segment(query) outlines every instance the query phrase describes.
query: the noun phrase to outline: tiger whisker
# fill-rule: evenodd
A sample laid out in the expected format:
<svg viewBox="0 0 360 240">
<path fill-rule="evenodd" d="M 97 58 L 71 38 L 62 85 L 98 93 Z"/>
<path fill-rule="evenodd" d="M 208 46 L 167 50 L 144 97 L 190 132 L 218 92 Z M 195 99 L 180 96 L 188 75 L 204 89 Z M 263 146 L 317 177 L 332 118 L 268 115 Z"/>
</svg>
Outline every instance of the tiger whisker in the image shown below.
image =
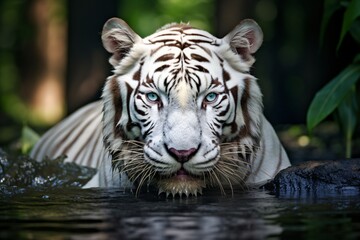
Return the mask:
<svg viewBox="0 0 360 240">
<path fill-rule="evenodd" d="M 138 171 L 140 168 L 140 170 L 145 169 L 143 168 L 148 166 L 144 165 L 139 165 L 137 166 L 133 166 L 135 167 L 129 166 L 124 166 L 122 170 L 126 172 L 133 171 Z"/>
<path fill-rule="evenodd" d="M 139 170 L 143 170 L 146 165 L 144 164 L 140 164 L 138 165 L 126 165 L 122 166 L 124 172 L 125 171 L 137 171 L 139 168 Z"/>
<path fill-rule="evenodd" d="M 232 152 L 227 151 L 226 152 L 222 152 L 221 155 L 228 155 L 243 154 L 244 152 L 244 151 L 230 151 Z M 246 153 L 252 153 L 255 151 L 246 151 L 245 149 L 245 154 Z"/>
<path fill-rule="evenodd" d="M 152 169 L 151 165 L 150 167 L 149 165 L 143 172 L 144 173 L 142 177 L 139 182 L 139 184 L 136 191 L 136 196 L 138 196 L 138 194 L 142 186 L 146 179 L 150 176 Z"/>
<path fill-rule="evenodd" d="M 261 147 L 259 145 L 251 144 L 253 145 L 248 144 L 244 144 L 237 142 L 222 142 L 224 143 L 220 143 L 219 146 L 221 147 L 225 147 L 230 146 L 230 148 L 248 147 L 259 148 Z"/>
<path fill-rule="evenodd" d="M 149 164 L 143 163 L 134 163 L 128 162 L 123 165 L 123 166 L 130 169 L 135 168 L 133 169 L 140 168 L 147 166 Z"/>
<path fill-rule="evenodd" d="M 216 173 L 216 171 L 212 170 L 211 171 L 211 175 L 215 177 L 214 178 L 216 181 L 223 195 L 226 195 L 225 191 L 221 182 L 219 178 Z"/>
<path fill-rule="evenodd" d="M 133 175 L 129 176 L 129 180 L 132 182 L 136 182 L 134 181 L 139 180 L 137 179 L 142 176 L 140 175 L 144 172 L 142 171 L 137 171 L 133 173 L 131 174 Z"/>
<path fill-rule="evenodd" d="M 146 144 L 142 141 L 136 140 L 132 139 L 134 140 L 123 140 L 124 143 L 130 143 L 133 144 L 131 143 L 137 144 L 135 143 L 142 145 Z"/>
<path fill-rule="evenodd" d="M 142 150 L 136 150 L 130 149 L 132 150 L 128 149 L 124 149 L 123 151 L 122 149 L 122 153 L 133 153 L 141 155 L 144 154 Z"/>
<path fill-rule="evenodd" d="M 140 156 L 136 156 L 137 155 L 133 156 L 128 156 L 124 158 L 118 160 L 116 161 L 124 162 L 128 161 L 128 164 L 144 164 L 146 163 L 145 160 L 142 155 Z"/>
<path fill-rule="evenodd" d="M 223 176 L 227 176 L 225 177 L 233 179 L 237 181 L 237 180 L 241 178 L 240 177 L 238 173 L 234 169 L 229 167 L 225 165 L 221 165 L 223 166 L 215 166 L 219 172 L 221 172 Z"/>
<path fill-rule="evenodd" d="M 247 166 L 243 166 L 233 163 L 226 163 L 227 166 L 232 167 L 236 169 L 238 168 L 241 169 L 247 170 L 249 166 L 250 168 L 251 164 L 243 164 Z"/>
<path fill-rule="evenodd" d="M 133 164 L 137 164 L 141 161 L 143 161 L 145 160 L 141 157 L 143 156 L 138 155 L 140 156 L 133 155 L 135 156 L 128 156 L 121 158 L 115 159 L 114 158 L 113 163 L 121 162 L 123 163 L 130 162 L 135 158 L 139 160 L 140 161 L 135 161 L 137 162 Z"/>
<path fill-rule="evenodd" d="M 215 168 L 218 168 L 216 169 L 223 173 L 226 173 L 223 175 L 230 176 L 234 176 L 236 173 L 237 172 L 233 170 L 233 169 L 226 166 L 221 166 L 221 168 L 218 167 L 220 166 L 215 166 Z"/>
<path fill-rule="evenodd" d="M 131 161 L 123 162 L 125 163 L 122 165 L 126 166 L 131 167 L 143 166 L 147 166 L 148 164 L 146 162 L 141 160 L 142 161 Z"/>
<path fill-rule="evenodd" d="M 228 165 L 237 167 L 243 165 L 247 166 L 251 166 L 251 163 L 247 162 L 246 161 L 233 158 L 231 159 L 225 158 L 221 158 L 221 160 L 217 163 L 223 163 Z"/>
<path fill-rule="evenodd" d="M 239 158 L 238 154 L 221 154 L 220 157 L 220 159 L 232 161 L 238 161 L 236 162 L 240 161 L 241 163 L 241 161 L 245 162 L 247 161 L 242 158 Z"/>
<path fill-rule="evenodd" d="M 229 186 L 231 190 L 232 195 L 232 197 L 234 193 L 232 183 L 233 182 L 229 179 L 233 176 L 230 175 L 230 177 L 227 176 L 229 176 L 225 171 L 224 173 L 223 169 L 220 169 L 216 166 L 215 165 L 216 170 L 222 175 L 229 184 Z"/>
<path fill-rule="evenodd" d="M 138 147 L 143 148 L 145 144 L 143 142 L 134 140 L 126 140 L 128 141 L 124 141 L 123 144 L 132 145 Z"/>
</svg>

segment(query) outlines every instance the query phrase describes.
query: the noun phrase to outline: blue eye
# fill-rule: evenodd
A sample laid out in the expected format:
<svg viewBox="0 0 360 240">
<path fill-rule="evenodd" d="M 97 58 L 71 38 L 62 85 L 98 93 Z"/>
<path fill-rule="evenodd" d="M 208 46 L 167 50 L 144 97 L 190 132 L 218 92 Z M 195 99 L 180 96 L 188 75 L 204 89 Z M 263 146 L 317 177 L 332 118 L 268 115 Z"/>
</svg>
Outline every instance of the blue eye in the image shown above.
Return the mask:
<svg viewBox="0 0 360 240">
<path fill-rule="evenodd" d="M 159 97 L 156 93 L 152 92 L 148 93 L 147 92 L 146 96 L 148 100 L 152 102 L 156 102 L 159 101 L 160 98 Z"/>
<path fill-rule="evenodd" d="M 205 98 L 206 102 L 210 102 L 208 103 L 215 101 L 217 98 L 218 94 L 217 94 L 213 92 L 210 92 L 212 93 L 207 94 Z"/>
</svg>

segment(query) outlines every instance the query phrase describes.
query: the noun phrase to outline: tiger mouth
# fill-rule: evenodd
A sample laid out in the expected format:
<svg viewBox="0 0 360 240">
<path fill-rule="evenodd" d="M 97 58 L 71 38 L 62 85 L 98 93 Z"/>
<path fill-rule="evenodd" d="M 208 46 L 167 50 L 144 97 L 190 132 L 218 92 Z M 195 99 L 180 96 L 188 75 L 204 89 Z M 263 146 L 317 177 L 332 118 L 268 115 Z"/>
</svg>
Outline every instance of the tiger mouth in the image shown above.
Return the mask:
<svg viewBox="0 0 360 240">
<path fill-rule="evenodd" d="M 190 174 L 182 168 L 175 173 L 175 174 L 170 176 L 166 178 L 160 178 L 156 183 L 159 191 L 159 195 L 165 193 L 167 197 L 171 195 L 174 197 L 178 194 L 181 198 L 183 194 L 187 197 L 191 195 L 197 196 L 198 193 L 202 195 L 202 189 L 206 187 L 205 181 L 197 177 Z"/>
</svg>

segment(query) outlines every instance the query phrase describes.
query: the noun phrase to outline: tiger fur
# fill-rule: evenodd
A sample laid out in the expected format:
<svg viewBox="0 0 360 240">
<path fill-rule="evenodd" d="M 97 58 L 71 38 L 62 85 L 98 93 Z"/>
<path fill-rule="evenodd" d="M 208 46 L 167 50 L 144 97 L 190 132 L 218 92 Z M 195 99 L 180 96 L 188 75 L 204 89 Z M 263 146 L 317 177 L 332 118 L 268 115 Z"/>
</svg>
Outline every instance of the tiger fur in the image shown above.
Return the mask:
<svg viewBox="0 0 360 240">
<path fill-rule="evenodd" d="M 202 193 L 203 188 L 218 187 L 224 194 L 227 188 L 257 186 L 273 178 L 281 170 L 291 165 L 288 158 L 272 127 L 263 115 L 262 96 L 255 77 L 250 74 L 250 70 L 255 60 L 252 54 L 256 52 L 261 45 L 263 36 L 260 27 L 252 20 L 244 20 L 223 38 L 219 39 L 205 31 L 194 28 L 187 24 L 168 24 L 146 38 L 141 38 L 122 19 L 112 18 L 105 23 L 102 34 L 103 45 L 112 55 L 109 61 L 114 68 L 113 73 L 106 81 L 103 91 L 102 100 L 86 106 L 74 113 L 47 132 L 36 145 L 30 154 L 34 158 L 40 160 L 47 156 L 54 157 L 64 154 L 68 156 L 67 160 L 82 165 L 97 168 L 99 172 L 85 187 L 115 187 L 134 188 L 139 191 L 144 184 L 155 186 L 160 193 L 186 195 Z"/>
</svg>

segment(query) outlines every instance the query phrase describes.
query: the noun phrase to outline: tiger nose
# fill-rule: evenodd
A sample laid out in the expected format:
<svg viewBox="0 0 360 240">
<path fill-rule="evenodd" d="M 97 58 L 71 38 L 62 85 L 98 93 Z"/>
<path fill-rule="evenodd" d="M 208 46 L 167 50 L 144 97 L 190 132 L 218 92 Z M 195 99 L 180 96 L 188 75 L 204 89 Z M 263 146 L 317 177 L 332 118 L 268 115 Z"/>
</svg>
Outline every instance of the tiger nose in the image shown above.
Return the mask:
<svg viewBox="0 0 360 240">
<path fill-rule="evenodd" d="M 185 150 L 180 150 L 173 148 L 169 148 L 168 150 L 171 156 L 172 155 L 178 162 L 183 163 L 184 163 L 190 160 L 193 155 L 197 152 L 198 148 L 192 148 Z"/>
</svg>

